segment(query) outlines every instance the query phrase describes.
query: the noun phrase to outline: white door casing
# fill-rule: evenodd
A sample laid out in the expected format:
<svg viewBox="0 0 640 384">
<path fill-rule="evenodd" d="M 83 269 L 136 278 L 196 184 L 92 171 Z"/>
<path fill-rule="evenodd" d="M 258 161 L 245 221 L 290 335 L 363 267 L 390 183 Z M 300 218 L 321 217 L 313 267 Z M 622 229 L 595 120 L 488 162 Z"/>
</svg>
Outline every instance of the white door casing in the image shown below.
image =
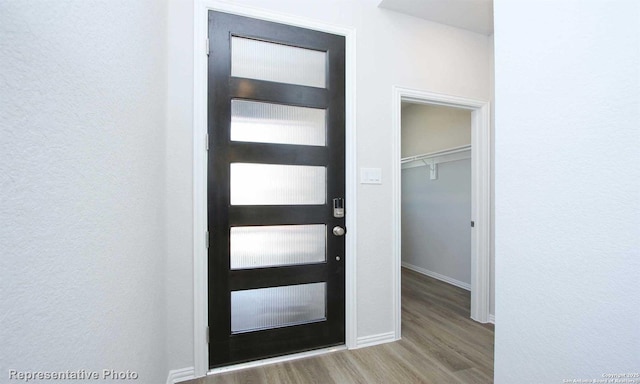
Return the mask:
<svg viewBox="0 0 640 384">
<path fill-rule="evenodd" d="M 471 250 L 471 318 L 482 323 L 489 323 L 490 299 L 490 274 L 491 204 L 491 152 L 490 107 L 489 102 L 399 87 L 393 87 L 393 124 L 392 128 L 394 165 L 392 170 L 393 208 L 393 225 L 394 291 L 394 314 L 395 338 L 400 340 L 401 334 L 401 141 L 401 102 L 408 102 L 452 107 L 470 110 L 472 114 L 471 140 L 472 154 L 471 164 L 472 168 L 472 219 L 475 223 L 472 233 Z"/>
</svg>

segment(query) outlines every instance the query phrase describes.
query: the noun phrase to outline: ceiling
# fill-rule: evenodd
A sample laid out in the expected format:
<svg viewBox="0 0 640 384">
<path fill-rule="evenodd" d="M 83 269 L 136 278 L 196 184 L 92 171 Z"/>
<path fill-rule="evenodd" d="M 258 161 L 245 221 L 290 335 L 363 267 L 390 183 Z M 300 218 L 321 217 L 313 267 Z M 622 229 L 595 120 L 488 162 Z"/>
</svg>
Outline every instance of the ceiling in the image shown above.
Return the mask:
<svg viewBox="0 0 640 384">
<path fill-rule="evenodd" d="M 383 0 L 379 3 L 379 7 L 403 13 L 425 19 L 431 21 L 456 27 L 468 30 L 485 35 L 491 35 L 493 32 L 493 0 Z"/>
</svg>

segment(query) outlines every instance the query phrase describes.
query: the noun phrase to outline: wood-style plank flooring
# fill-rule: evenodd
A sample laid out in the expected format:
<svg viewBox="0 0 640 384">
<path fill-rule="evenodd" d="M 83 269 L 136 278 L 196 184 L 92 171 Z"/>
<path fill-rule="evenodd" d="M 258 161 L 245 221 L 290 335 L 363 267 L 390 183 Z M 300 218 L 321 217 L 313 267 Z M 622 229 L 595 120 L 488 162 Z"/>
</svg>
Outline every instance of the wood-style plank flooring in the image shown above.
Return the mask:
<svg viewBox="0 0 640 384">
<path fill-rule="evenodd" d="M 402 340 L 372 347 L 336 352 L 319 356 L 211 376 L 186 383 L 193 384 L 260 384 L 264 383 L 295 384 L 317 383 L 322 384 L 423 383 L 454 384 L 475 383 L 492 383 L 493 373 L 493 356 L 494 326 L 476 323 L 469 318 L 470 292 L 403 268 L 402 273 Z"/>
</svg>

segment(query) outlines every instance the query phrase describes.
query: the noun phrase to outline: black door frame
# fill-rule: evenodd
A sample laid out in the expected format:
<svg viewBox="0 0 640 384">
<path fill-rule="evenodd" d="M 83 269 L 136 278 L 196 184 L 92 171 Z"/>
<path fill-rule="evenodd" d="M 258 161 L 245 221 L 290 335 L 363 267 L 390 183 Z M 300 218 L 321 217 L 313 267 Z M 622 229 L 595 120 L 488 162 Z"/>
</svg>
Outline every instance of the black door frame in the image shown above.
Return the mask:
<svg viewBox="0 0 640 384">
<path fill-rule="evenodd" d="M 208 229 L 213 246 L 209 250 L 209 364 L 212 368 L 345 343 L 345 265 L 344 238 L 333 238 L 330 231 L 336 225 L 345 226 L 345 219 L 331 216 L 331 198 L 345 196 L 345 37 L 225 13 L 210 11 L 209 16 L 209 41 L 210 45 L 208 115 L 209 126 Z M 308 224 L 325 223 L 328 229 L 326 262 L 322 264 L 241 270 L 229 270 L 229 227 L 240 225 L 283 225 L 292 223 Z M 229 295 L 232 290 L 258 288 L 315 282 L 327 281 L 327 320 L 322 322 L 240 334 L 231 334 L 229 326 L 230 306 Z M 233 162 L 252 162 L 274 164 L 319 165 L 327 166 L 327 202 L 320 206 L 231 206 L 229 202 L 229 165 Z M 328 109 L 327 146 L 321 147 L 231 142 L 229 138 L 230 102 L 236 98 Z M 328 52 L 328 76 L 326 88 L 316 88 L 231 77 L 230 65 L 230 36 L 252 38 Z"/>
<path fill-rule="evenodd" d="M 356 225 L 357 199 L 356 140 L 357 136 L 355 120 L 356 112 L 355 95 L 356 86 L 355 77 L 356 71 L 355 62 L 356 31 L 354 27 L 343 26 L 289 15 L 268 10 L 215 2 L 211 0 L 202 0 L 195 3 L 193 16 L 194 30 L 193 52 L 194 68 L 193 90 L 194 104 L 193 143 L 193 307 L 193 368 L 184 373 L 185 377 L 200 377 L 210 373 L 222 372 L 261 364 L 257 362 L 209 370 L 208 343 L 207 243 L 207 191 L 206 184 L 207 162 L 207 107 L 208 11 L 213 10 L 296 26 L 343 36 L 346 40 L 346 173 L 347 177 L 346 190 L 346 198 L 348 205 L 347 225 L 349 229 L 349 235 L 346 240 L 346 251 L 347 259 L 345 264 L 346 302 L 346 339 L 344 348 L 354 348 L 358 346 L 357 333 L 356 258 L 357 229 Z M 307 356 L 327 352 L 324 350 L 318 350 L 297 355 Z M 293 357 L 283 356 L 269 361 L 286 361 Z"/>
</svg>

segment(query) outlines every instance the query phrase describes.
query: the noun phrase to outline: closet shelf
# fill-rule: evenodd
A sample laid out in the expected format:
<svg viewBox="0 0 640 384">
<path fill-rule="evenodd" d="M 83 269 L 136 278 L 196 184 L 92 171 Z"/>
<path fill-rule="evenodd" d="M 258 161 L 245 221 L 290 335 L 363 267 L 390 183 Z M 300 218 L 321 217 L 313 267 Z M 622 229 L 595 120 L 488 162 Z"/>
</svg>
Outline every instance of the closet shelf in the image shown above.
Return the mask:
<svg viewBox="0 0 640 384">
<path fill-rule="evenodd" d="M 402 169 L 424 166 L 434 166 L 441 163 L 471 158 L 471 145 L 465 145 L 467 146 L 462 146 L 434 152 L 423 154 L 402 158 L 401 161 Z"/>
<path fill-rule="evenodd" d="M 429 177 L 432 181 L 438 179 L 438 164 L 453 161 L 467 159 L 471 159 L 471 145 L 466 145 L 445 150 L 424 154 L 403 158 L 401 160 L 401 169 L 414 168 L 414 167 L 429 166 Z"/>
</svg>

